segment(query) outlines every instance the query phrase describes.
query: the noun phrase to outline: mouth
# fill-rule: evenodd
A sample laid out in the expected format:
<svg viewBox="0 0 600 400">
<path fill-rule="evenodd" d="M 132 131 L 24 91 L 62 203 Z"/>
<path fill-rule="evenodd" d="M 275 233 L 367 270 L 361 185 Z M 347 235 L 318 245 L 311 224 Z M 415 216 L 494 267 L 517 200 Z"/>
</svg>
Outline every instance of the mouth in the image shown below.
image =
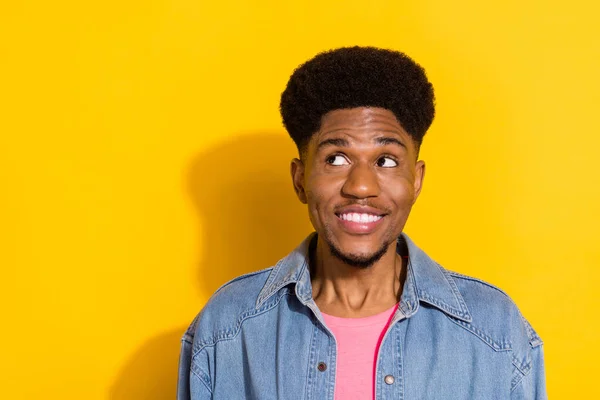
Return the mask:
<svg viewBox="0 0 600 400">
<path fill-rule="evenodd" d="M 335 213 L 343 230 L 350 234 L 361 235 L 369 234 L 376 230 L 386 215 L 378 210 L 371 208 L 365 209 L 359 208 L 357 209 L 349 209 L 338 212 Z"/>
<path fill-rule="evenodd" d="M 344 221 L 348 221 L 356 223 L 369 223 L 379 221 L 382 217 L 381 215 L 377 215 L 368 213 L 363 213 L 350 212 L 346 213 L 335 214 Z"/>
</svg>

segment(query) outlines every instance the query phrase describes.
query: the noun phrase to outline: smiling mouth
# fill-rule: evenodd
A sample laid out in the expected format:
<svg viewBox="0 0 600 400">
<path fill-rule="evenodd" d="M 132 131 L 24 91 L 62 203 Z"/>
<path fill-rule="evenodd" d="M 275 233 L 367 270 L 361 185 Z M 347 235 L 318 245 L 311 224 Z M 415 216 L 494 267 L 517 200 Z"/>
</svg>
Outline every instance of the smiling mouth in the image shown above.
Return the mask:
<svg viewBox="0 0 600 400">
<path fill-rule="evenodd" d="M 345 221 L 353 222 L 358 223 L 369 223 L 376 222 L 382 219 L 383 216 L 379 215 L 372 214 L 366 213 L 356 213 L 352 212 L 350 213 L 344 213 L 336 214 L 339 218 Z"/>
</svg>

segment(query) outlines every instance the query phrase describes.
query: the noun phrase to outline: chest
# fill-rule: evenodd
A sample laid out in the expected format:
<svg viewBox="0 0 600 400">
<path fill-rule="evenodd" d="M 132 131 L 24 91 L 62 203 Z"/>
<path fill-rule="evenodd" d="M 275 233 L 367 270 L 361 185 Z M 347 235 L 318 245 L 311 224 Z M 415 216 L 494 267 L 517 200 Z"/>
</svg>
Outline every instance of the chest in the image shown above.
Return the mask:
<svg viewBox="0 0 600 400">
<path fill-rule="evenodd" d="M 376 399 L 487 399 L 507 399 L 510 391 L 511 363 L 510 350 L 498 350 L 442 313 L 422 309 L 410 318 L 398 321 L 388 327 L 383 334 L 371 368 L 362 368 L 365 382 L 372 382 Z M 217 343 L 213 349 L 215 362 L 213 374 L 214 399 L 246 398 L 253 399 L 295 399 L 334 400 L 336 391 L 343 390 L 336 386 L 336 373 L 345 359 L 332 332 L 313 315 L 308 313 L 290 318 L 282 318 L 275 315 L 265 315 L 246 322 L 235 339 Z M 363 343 L 357 337 L 352 346 L 369 346 L 373 343 Z"/>
</svg>

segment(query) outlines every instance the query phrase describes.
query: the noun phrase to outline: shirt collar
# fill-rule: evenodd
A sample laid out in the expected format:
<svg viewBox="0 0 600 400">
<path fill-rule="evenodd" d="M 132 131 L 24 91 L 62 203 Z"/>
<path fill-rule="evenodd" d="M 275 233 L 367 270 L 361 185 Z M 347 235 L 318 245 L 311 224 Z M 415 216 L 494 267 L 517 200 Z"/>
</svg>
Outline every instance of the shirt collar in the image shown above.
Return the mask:
<svg viewBox="0 0 600 400">
<path fill-rule="evenodd" d="M 409 259 L 406 279 L 401 297 L 400 308 L 407 318 L 413 315 L 418 309 L 421 302 L 429 304 L 451 316 L 467 322 L 471 322 L 471 316 L 463 298 L 449 273 L 417 247 L 406 234 L 402 233 L 398 240 L 400 244 L 403 239 L 407 246 Z M 257 309 L 270 297 L 288 284 L 295 283 L 295 293 L 304 304 L 312 300 L 312 288 L 309 269 L 309 249 L 311 241 L 317 235 L 314 231 L 295 249 L 287 256 L 279 261 L 272 270 L 256 301 Z"/>
</svg>

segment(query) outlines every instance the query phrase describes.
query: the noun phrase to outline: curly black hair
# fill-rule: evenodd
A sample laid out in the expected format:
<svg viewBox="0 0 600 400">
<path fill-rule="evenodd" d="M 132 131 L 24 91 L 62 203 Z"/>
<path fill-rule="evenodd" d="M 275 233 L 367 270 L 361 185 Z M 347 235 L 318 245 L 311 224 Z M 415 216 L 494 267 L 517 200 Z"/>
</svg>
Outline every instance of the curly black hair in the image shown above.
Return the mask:
<svg viewBox="0 0 600 400">
<path fill-rule="evenodd" d="M 312 135 L 319 130 L 322 116 L 333 110 L 360 107 L 380 107 L 393 112 L 401 126 L 410 134 L 417 148 L 421 145 L 423 137 L 433 121 L 435 111 L 433 85 L 427 79 L 424 69 L 405 54 L 397 51 L 372 47 L 362 47 L 356 46 L 339 48 L 321 53 L 300 66 L 293 72 L 281 97 L 280 110 L 284 125 L 302 155 Z"/>
</svg>

